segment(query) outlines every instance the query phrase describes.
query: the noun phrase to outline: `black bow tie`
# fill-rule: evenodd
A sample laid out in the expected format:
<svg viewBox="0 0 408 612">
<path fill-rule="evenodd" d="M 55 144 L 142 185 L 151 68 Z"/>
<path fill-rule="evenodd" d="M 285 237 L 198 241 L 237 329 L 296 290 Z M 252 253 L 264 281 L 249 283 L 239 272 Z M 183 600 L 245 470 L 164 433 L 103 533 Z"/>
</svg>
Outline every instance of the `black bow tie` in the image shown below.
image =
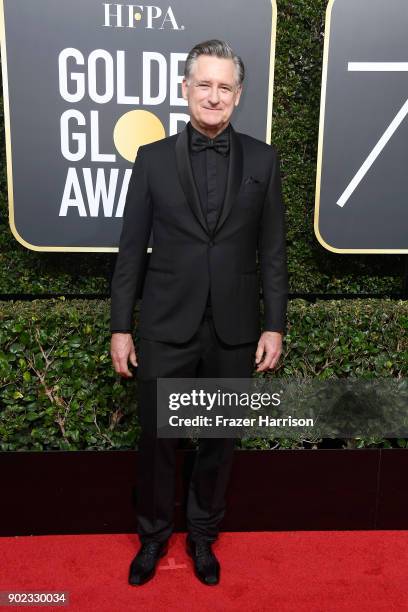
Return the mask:
<svg viewBox="0 0 408 612">
<path fill-rule="evenodd" d="M 210 139 L 207 137 L 196 131 L 193 131 L 191 138 L 191 147 L 192 151 L 197 152 L 203 151 L 208 148 L 213 148 L 216 152 L 221 154 L 224 156 L 228 155 L 230 145 L 229 140 L 229 136 L 228 131 L 225 131 L 220 134 L 214 139 Z"/>
</svg>

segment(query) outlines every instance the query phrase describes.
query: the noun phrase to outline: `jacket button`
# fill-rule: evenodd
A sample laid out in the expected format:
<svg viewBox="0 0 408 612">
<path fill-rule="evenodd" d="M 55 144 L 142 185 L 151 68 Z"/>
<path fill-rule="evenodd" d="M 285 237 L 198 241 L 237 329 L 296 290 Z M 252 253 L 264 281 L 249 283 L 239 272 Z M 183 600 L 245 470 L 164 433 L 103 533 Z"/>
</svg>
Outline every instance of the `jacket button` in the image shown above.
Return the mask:
<svg viewBox="0 0 408 612">
<path fill-rule="evenodd" d="M 213 241 L 209 241 L 208 245 L 211 247 L 214 246 L 214 242 Z"/>
</svg>

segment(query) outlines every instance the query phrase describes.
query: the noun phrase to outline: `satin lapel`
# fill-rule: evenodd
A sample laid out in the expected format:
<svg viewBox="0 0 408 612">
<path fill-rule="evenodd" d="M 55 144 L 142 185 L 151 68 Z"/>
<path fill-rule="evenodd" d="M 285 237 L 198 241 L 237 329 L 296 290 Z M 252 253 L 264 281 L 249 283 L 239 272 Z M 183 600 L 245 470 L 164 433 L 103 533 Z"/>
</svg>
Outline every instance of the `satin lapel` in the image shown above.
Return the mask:
<svg viewBox="0 0 408 612">
<path fill-rule="evenodd" d="M 178 136 L 175 147 L 176 153 L 176 162 L 179 179 L 187 201 L 197 219 L 205 231 L 208 233 L 207 225 L 203 214 L 198 192 L 193 175 L 189 150 L 189 140 L 187 126 Z"/>
<path fill-rule="evenodd" d="M 225 196 L 221 214 L 218 220 L 214 233 L 217 233 L 226 220 L 238 195 L 242 180 L 243 166 L 243 155 L 242 146 L 239 138 L 231 124 L 230 129 L 230 150 L 228 176 Z"/>
</svg>

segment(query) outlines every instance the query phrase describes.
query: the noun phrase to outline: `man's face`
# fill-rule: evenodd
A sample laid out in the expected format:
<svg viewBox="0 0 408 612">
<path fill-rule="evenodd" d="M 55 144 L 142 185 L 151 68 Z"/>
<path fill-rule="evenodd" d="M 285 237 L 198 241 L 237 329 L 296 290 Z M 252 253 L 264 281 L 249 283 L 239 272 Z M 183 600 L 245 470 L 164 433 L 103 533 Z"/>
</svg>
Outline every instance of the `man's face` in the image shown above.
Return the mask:
<svg viewBox="0 0 408 612">
<path fill-rule="evenodd" d="M 193 127 L 198 127 L 204 130 L 215 131 L 221 131 L 228 123 L 235 107 L 239 102 L 242 88 L 237 85 L 236 78 L 236 71 L 234 63 L 231 59 L 227 59 L 204 55 L 200 55 L 194 63 L 189 83 L 183 78 L 182 89 L 183 96 L 188 102 Z"/>
</svg>

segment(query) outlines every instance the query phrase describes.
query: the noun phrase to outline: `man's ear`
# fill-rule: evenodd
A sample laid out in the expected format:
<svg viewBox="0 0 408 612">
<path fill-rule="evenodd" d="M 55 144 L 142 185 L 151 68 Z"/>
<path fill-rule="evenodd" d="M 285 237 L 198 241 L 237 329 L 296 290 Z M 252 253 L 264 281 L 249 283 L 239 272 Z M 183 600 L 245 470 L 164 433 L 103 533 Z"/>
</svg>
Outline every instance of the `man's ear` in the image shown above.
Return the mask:
<svg viewBox="0 0 408 612">
<path fill-rule="evenodd" d="M 187 97 L 188 89 L 188 85 L 185 77 L 183 77 L 182 84 L 182 94 L 183 98 L 187 100 L 188 96 Z"/>
<path fill-rule="evenodd" d="M 235 102 L 235 106 L 238 106 L 240 101 L 240 99 L 242 92 L 242 85 L 238 88 Z"/>
</svg>

